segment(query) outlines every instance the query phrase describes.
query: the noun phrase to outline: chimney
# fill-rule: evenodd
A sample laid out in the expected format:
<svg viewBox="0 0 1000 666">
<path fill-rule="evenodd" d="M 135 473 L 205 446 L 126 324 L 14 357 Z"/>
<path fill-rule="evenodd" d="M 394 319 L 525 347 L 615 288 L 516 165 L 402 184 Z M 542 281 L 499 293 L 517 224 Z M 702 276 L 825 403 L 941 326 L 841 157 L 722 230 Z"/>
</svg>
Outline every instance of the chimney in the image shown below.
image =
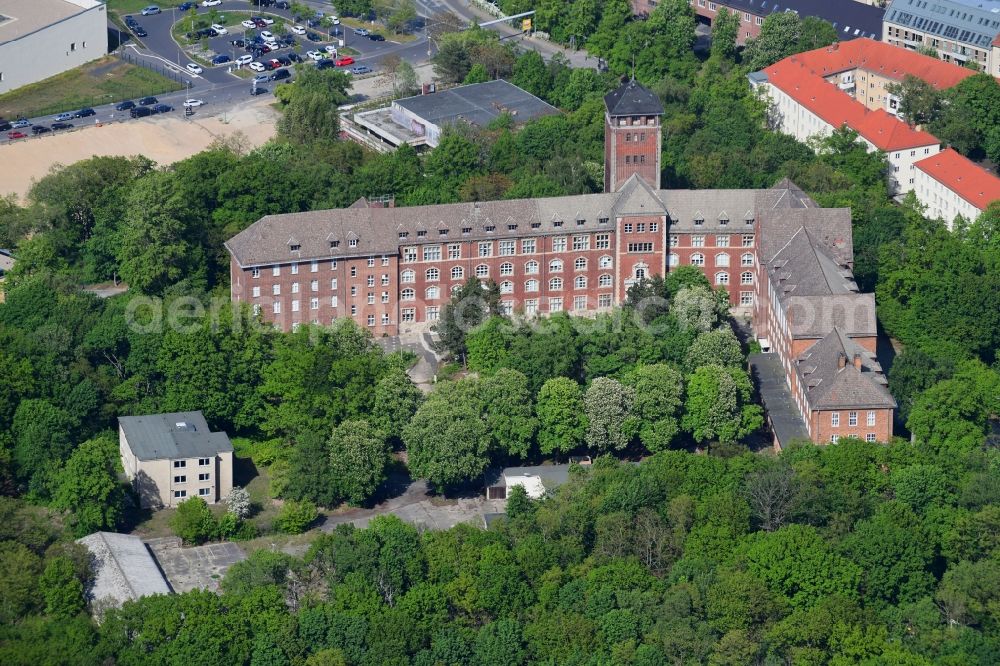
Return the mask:
<svg viewBox="0 0 1000 666">
<path fill-rule="evenodd" d="M 846 365 L 846 355 L 843 353 L 838 353 L 838 369 L 843 369 Z"/>
<path fill-rule="evenodd" d="M 853 361 L 854 367 L 860 371 L 862 367 L 862 359 L 861 354 L 855 353 L 853 357 Z"/>
</svg>

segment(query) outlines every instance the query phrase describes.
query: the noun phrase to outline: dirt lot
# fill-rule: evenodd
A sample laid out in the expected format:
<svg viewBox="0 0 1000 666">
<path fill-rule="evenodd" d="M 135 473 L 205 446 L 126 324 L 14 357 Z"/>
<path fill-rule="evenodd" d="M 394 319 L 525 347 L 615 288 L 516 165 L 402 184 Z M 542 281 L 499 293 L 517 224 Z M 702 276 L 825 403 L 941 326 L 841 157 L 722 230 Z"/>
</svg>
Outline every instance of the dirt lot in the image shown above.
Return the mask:
<svg viewBox="0 0 1000 666">
<path fill-rule="evenodd" d="M 264 99 L 243 104 L 238 109 L 226 113 L 208 108 L 187 120 L 182 113 L 173 113 L 170 118 L 143 119 L 92 127 L 54 135 L 45 135 L 0 146 L 0 196 L 13 192 L 23 199 L 34 180 L 41 178 L 56 164 L 68 164 L 97 155 L 144 155 L 162 165 L 171 164 L 203 150 L 216 140 L 242 133 L 247 148 L 261 145 L 273 136 L 278 113 L 269 104 L 274 100 Z"/>
</svg>

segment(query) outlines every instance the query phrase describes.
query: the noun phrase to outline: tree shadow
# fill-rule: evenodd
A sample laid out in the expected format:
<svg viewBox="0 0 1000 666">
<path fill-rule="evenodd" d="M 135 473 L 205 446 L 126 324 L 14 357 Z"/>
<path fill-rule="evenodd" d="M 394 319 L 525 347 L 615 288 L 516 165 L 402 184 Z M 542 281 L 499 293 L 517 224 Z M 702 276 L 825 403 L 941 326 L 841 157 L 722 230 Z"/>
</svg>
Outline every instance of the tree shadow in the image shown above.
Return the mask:
<svg viewBox="0 0 1000 666">
<path fill-rule="evenodd" d="M 405 493 L 414 481 L 405 465 L 400 461 L 392 460 L 388 466 L 386 478 L 369 500 L 363 504 L 363 508 L 371 508 L 391 499 L 399 497 Z"/>
<path fill-rule="evenodd" d="M 250 483 L 260 475 L 259 471 L 252 459 L 248 457 L 244 458 L 233 456 L 233 485 L 246 488 Z"/>
</svg>

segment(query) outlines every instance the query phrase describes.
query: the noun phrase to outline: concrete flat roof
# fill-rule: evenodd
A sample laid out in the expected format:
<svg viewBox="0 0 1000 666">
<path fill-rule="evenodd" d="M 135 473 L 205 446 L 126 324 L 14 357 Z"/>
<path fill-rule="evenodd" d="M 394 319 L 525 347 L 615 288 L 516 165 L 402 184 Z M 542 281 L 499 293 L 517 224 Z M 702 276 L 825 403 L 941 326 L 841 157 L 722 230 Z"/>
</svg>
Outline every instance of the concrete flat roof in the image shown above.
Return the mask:
<svg viewBox="0 0 1000 666">
<path fill-rule="evenodd" d="M 0 44 L 16 39 L 44 28 L 50 25 L 100 5 L 96 0 L 0 0 Z"/>
<path fill-rule="evenodd" d="M 124 602 L 155 594 L 169 594 L 171 590 L 152 555 L 141 539 L 133 535 L 105 532 L 97 532 L 77 540 L 91 552 L 95 570 L 95 581 L 89 597 L 94 601 L 109 599 L 119 605 Z"/>
<path fill-rule="evenodd" d="M 748 359 L 776 439 L 782 448 L 793 440 L 809 440 L 808 432 L 785 380 L 784 370 L 777 353 L 752 354 Z"/>
<path fill-rule="evenodd" d="M 511 113 L 516 123 L 520 124 L 541 116 L 557 114 L 559 110 L 524 90 L 504 80 L 500 79 L 482 83 L 465 85 L 443 91 L 396 100 L 396 104 L 428 122 L 440 126 L 462 120 L 483 127 L 506 111 Z"/>
</svg>

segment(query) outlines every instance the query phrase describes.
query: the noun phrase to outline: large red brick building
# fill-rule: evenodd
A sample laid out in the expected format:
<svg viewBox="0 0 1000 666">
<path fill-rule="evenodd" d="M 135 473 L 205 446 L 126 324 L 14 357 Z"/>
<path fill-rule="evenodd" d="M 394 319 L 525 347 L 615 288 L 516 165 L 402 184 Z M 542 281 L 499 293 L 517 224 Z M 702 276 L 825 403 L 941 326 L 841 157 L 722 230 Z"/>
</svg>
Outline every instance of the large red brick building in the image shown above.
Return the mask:
<svg viewBox="0 0 1000 666">
<path fill-rule="evenodd" d="M 771 305 L 754 308 L 759 299 L 768 298 L 772 275 L 760 266 L 758 257 L 762 233 L 772 249 L 796 219 L 811 229 L 835 222 L 843 244 L 850 244 L 850 212 L 821 209 L 789 181 L 764 190 L 664 190 L 659 188 L 662 105 L 651 92 L 631 80 L 606 97 L 606 192 L 585 195 L 394 208 L 358 201 L 351 208 L 265 216 L 225 243 L 231 257 L 231 300 L 249 303 L 262 318 L 287 331 L 302 323 L 328 324 L 347 316 L 376 336 L 393 335 L 432 327 L 455 289 L 472 276 L 498 283 L 504 310 L 532 317 L 561 311 L 587 316 L 622 305 L 631 284 L 685 265 L 698 265 L 715 287 L 726 289 L 732 306 L 767 322 L 788 313 Z M 794 390 L 793 355 L 804 346 L 787 343 L 765 322 L 760 336 L 774 340 Z M 835 317 L 818 323 L 814 339 L 822 341 Z M 813 252 L 796 240 L 795 252 Z M 878 441 L 886 441 L 891 431 L 878 431 Z M 844 333 L 850 341 L 859 334 L 853 329 Z"/>
</svg>

